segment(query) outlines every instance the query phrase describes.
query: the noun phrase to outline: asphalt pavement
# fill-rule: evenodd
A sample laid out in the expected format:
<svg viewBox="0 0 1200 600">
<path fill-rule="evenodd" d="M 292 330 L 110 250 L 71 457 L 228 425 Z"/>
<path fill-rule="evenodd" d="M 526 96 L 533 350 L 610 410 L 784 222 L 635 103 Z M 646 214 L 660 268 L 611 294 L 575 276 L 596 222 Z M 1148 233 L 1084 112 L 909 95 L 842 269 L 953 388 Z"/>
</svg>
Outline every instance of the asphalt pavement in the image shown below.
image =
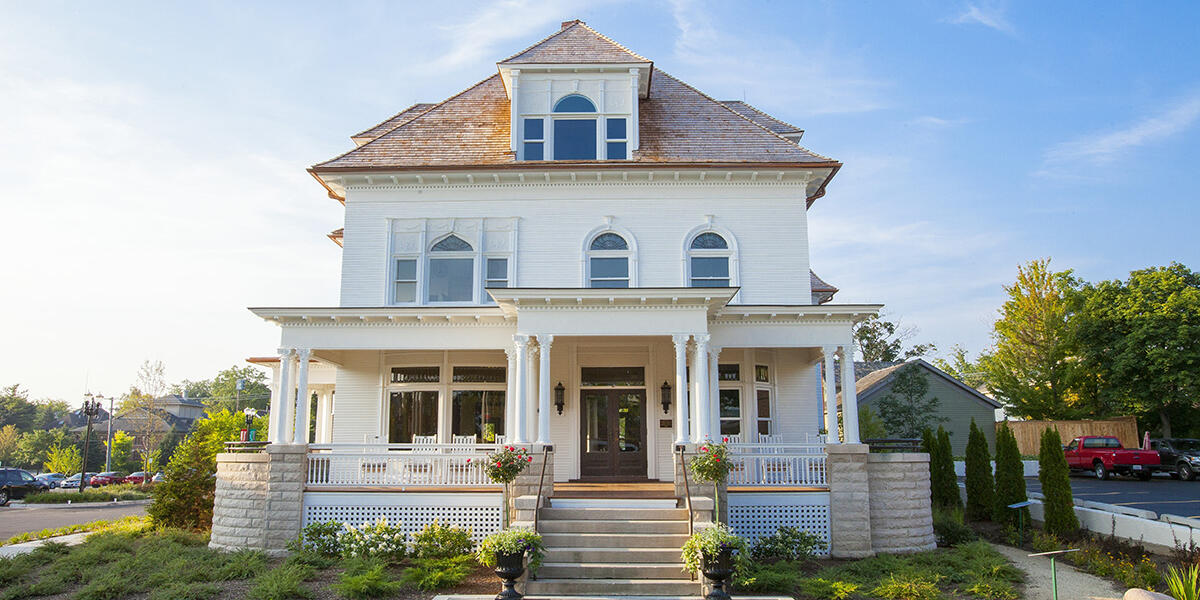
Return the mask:
<svg viewBox="0 0 1200 600">
<path fill-rule="evenodd" d="M 145 515 L 147 501 L 138 501 L 134 503 L 95 503 L 64 505 L 26 505 L 14 503 L 0 508 L 0 543 L 17 534 L 45 529 L 85 523 L 97 520 L 111 520 L 130 515 Z"/>
<path fill-rule="evenodd" d="M 1088 474 L 1073 474 L 1071 478 L 1072 491 L 1075 498 L 1153 511 L 1159 514 L 1169 514 L 1200 519 L 1200 479 L 1193 481 L 1182 481 L 1159 476 L 1144 482 L 1137 479 L 1115 476 L 1108 480 L 1099 480 Z M 1026 479 L 1027 492 L 1041 492 L 1040 483 L 1036 477 Z"/>
</svg>

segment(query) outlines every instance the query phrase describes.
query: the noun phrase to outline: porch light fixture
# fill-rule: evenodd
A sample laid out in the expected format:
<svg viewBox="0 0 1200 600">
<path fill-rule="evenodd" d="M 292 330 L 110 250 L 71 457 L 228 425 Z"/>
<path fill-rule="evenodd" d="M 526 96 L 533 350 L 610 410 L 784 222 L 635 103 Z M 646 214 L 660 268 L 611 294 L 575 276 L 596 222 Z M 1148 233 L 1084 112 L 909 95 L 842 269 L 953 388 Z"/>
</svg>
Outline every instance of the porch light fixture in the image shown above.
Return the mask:
<svg viewBox="0 0 1200 600">
<path fill-rule="evenodd" d="M 663 408 L 664 414 L 669 414 L 670 406 L 671 405 L 672 389 L 668 381 L 664 381 L 664 383 L 661 387 L 661 403 Z"/>
<path fill-rule="evenodd" d="M 557 413 L 562 416 L 565 404 L 565 388 L 561 381 L 560 381 L 555 388 L 555 405 L 557 409 Z"/>
</svg>

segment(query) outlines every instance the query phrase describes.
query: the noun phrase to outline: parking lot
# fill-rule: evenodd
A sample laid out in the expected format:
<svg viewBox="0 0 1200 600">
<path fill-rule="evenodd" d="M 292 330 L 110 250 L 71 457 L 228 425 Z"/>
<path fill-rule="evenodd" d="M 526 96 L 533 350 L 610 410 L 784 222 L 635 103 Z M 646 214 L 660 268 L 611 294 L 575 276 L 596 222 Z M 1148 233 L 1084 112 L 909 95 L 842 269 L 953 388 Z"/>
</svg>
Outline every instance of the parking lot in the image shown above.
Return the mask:
<svg viewBox="0 0 1200 600">
<path fill-rule="evenodd" d="M 1153 511 L 1159 514 L 1169 514 L 1200 519 L 1200 481 L 1181 481 L 1159 476 L 1145 482 L 1136 479 L 1116 476 L 1109 480 L 1098 480 L 1089 475 L 1077 474 L 1071 477 L 1072 490 L 1075 498 Z M 1041 492 L 1039 480 L 1035 477 L 1026 479 L 1027 492 Z"/>
<path fill-rule="evenodd" d="M 15 503 L 0 508 L 0 542 L 20 533 L 85 523 L 97 520 L 109 520 L 131 515 L 145 515 L 147 501 L 132 503 L 100 503 L 65 505 L 44 504 L 40 505 L 24 505 Z"/>
</svg>

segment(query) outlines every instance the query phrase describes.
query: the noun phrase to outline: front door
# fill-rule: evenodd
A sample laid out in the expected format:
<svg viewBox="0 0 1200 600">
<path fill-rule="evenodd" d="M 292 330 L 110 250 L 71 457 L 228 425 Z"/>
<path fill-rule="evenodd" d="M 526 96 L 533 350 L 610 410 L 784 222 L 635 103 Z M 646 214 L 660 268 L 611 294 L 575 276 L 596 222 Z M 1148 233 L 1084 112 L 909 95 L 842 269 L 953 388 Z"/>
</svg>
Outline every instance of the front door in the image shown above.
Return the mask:
<svg viewBox="0 0 1200 600">
<path fill-rule="evenodd" d="M 586 390 L 581 393 L 581 405 L 583 410 L 582 427 L 581 478 L 600 480 L 629 480 L 646 478 L 647 462 L 645 409 L 646 397 L 644 390 L 612 390 Z"/>
</svg>

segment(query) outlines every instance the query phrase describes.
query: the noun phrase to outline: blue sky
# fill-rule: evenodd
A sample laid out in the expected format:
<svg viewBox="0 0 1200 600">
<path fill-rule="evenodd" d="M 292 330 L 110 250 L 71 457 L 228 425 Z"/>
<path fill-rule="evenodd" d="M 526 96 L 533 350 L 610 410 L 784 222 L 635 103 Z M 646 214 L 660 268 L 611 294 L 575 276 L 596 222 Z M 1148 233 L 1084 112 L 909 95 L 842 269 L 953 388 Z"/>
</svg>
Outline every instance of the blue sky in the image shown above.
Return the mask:
<svg viewBox="0 0 1200 600">
<path fill-rule="evenodd" d="M 128 387 L 142 359 L 164 360 L 171 380 L 204 378 L 251 355 L 272 354 L 278 331 L 249 315 L 246 305 L 336 305 L 340 251 L 323 235 L 340 225 L 341 210 L 303 170 L 352 146 L 347 137 L 416 101 L 438 101 L 493 73 L 495 63 L 577 17 L 714 97 L 745 100 L 806 130 L 804 144 L 847 165 L 810 211 L 812 266 L 841 290 L 837 302 L 884 302 L 890 315 L 921 329 L 917 339 L 977 351 L 988 345 L 991 321 L 1018 264 L 1042 256 L 1091 280 L 1122 277 L 1131 269 L 1177 261 L 1200 268 L 1195 230 L 1200 122 L 1200 3 L 1036 2 L 551 2 L 531 1 L 465 3 L 63 3 L 8 3 L 0 29 L 0 175 L 6 183 L 0 203 L 4 333 L 0 351 L 0 384 L 21 383 L 35 395 L 78 402 L 85 389 L 113 395 Z"/>
</svg>

